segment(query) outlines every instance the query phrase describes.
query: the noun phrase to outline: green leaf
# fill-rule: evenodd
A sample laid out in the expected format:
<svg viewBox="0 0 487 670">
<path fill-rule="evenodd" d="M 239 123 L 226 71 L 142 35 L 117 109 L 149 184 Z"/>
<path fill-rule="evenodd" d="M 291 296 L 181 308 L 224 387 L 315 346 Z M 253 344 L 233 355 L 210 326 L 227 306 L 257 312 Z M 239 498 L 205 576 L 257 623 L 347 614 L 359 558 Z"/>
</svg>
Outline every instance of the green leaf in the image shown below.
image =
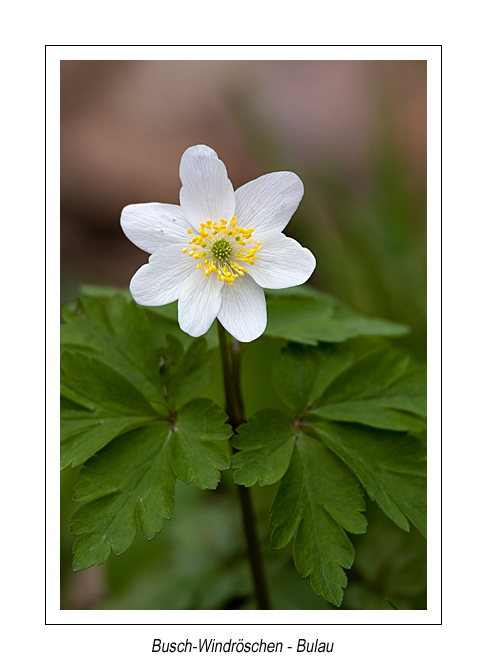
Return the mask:
<svg viewBox="0 0 487 670">
<path fill-rule="evenodd" d="M 328 419 L 345 422 L 356 422 L 389 430 L 418 432 L 424 430 L 426 425 L 424 420 L 412 414 L 398 410 L 391 409 L 381 402 L 382 398 L 374 400 L 344 403 L 338 406 L 329 405 L 316 410 L 314 413 Z"/>
<path fill-rule="evenodd" d="M 72 388 L 77 393 L 88 399 L 93 404 L 93 408 L 98 407 L 126 416 L 152 416 L 157 414 L 153 407 L 139 390 L 125 377 L 101 361 L 79 353 L 75 354 L 64 352 L 61 357 L 61 379 L 65 387 Z"/>
<path fill-rule="evenodd" d="M 212 358 L 206 353 L 207 345 L 205 339 L 188 338 L 190 345 L 186 353 L 179 339 L 170 333 L 165 333 L 165 346 L 158 346 L 151 328 L 150 320 L 144 310 L 125 294 L 104 289 L 98 292 L 89 287 L 91 294 L 74 304 L 67 305 L 63 311 L 63 317 L 68 322 L 61 326 L 61 343 L 64 350 L 84 353 L 101 360 L 128 379 L 153 403 L 161 405 L 171 397 L 171 408 L 177 408 L 200 393 L 210 384 L 212 375 Z M 178 327 L 176 332 L 184 336 Z M 78 403 L 80 398 L 72 397 Z"/>
<path fill-rule="evenodd" d="M 183 344 L 186 349 L 195 339 L 180 329 L 178 322 L 178 312 L 177 301 L 161 306 L 147 306 L 142 308 L 149 322 L 154 338 L 159 346 L 167 346 L 167 335 L 171 335 L 177 337 Z M 121 295 L 127 301 L 133 301 L 131 294 L 128 290 L 122 290 L 112 287 L 88 285 L 82 285 L 81 290 L 83 295 L 91 297 L 100 298 L 106 301 Z M 216 323 L 215 322 L 204 336 L 209 349 L 217 347 L 219 343 Z"/>
<path fill-rule="evenodd" d="M 405 530 L 409 530 L 408 517 L 422 534 L 426 536 L 426 450 L 420 441 L 411 435 L 359 426 L 323 421 L 312 423 L 315 432 L 327 446 L 335 452 L 350 468 L 358 477 L 370 496 L 396 524 Z"/>
<path fill-rule="evenodd" d="M 323 344 L 313 348 L 292 342 L 278 354 L 272 375 L 276 392 L 293 413 L 293 419 L 276 410 L 262 410 L 239 428 L 231 443 L 239 451 L 232 460 L 235 481 L 246 486 L 271 484 L 283 477 L 271 511 L 272 548 L 281 548 L 294 537 L 294 560 L 300 575 L 309 576 L 314 589 L 338 607 L 347 580 L 343 569 L 352 566 L 353 548 L 345 532 L 365 533 L 365 521 L 360 512 L 364 510 L 359 484 L 363 485 L 371 497 L 396 524 L 409 531 L 409 519 L 421 532 L 426 533 L 426 469 L 425 450 L 422 441 L 405 432 L 424 425 L 421 417 L 406 410 L 421 410 L 425 379 L 418 369 L 410 367 L 409 357 L 385 347 L 356 340 L 357 344 Z M 331 422 L 324 417 L 328 411 L 341 420 Z M 371 428 L 369 423 L 395 430 Z"/>
<path fill-rule="evenodd" d="M 67 305 L 63 310 L 63 317 L 66 323 L 61 326 L 61 345 L 63 349 L 73 352 L 82 352 L 102 361 L 132 382 L 146 397 L 151 402 L 162 402 L 162 381 L 159 374 L 160 356 L 147 318 L 142 308 L 133 301 L 128 299 L 123 295 L 117 295 L 109 299 L 98 297 L 86 296 L 75 304 Z"/>
<path fill-rule="evenodd" d="M 406 369 L 409 363 L 409 355 L 385 349 L 380 349 L 368 353 L 356 360 L 354 364 L 337 377 L 319 400 L 315 404 L 314 413 L 330 420 L 361 423 L 383 429 L 405 431 L 421 431 L 426 427 L 425 420 L 413 414 L 416 408 L 422 412 L 426 394 L 426 380 L 420 371 Z"/>
<path fill-rule="evenodd" d="M 89 458 L 116 436 L 126 431 L 153 421 L 158 415 L 154 408 L 131 382 L 101 361 L 79 353 L 75 354 L 64 352 L 61 358 L 61 379 L 64 392 L 87 400 L 81 405 L 63 397 L 61 403 L 61 469 L 71 464 L 75 467 Z"/>
<path fill-rule="evenodd" d="M 150 539 L 162 528 L 164 520 L 171 517 L 174 507 L 174 491 L 176 478 L 170 464 L 169 447 L 171 426 L 168 421 L 156 425 L 143 427 L 115 439 L 98 454 L 89 460 L 81 472 L 80 481 L 75 488 L 74 501 L 87 503 L 76 509 L 71 521 L 71 533 L 83 536 L 74 543 L 74 570 L 84 569 L 107 560 L 112 550 L 118 555 L 126 550 L 133 541 L 138 526 L 146 538 Z"/>
<path fill-rule="evenodd" d="M 267 317 L 267 325 L 264 335 L 314 345 L 320 342 L 341 342 L 361 335 L 385 337 L 397 337 L 407 335 L 410 329 L 406 326 L 381 319 L 368 317 L 357 313 L 335 298 L 308 286 L 298 286 L 293 288 L 276 290 L 266 289 Z M 185 346 L 189 345 L 192 339 L 180 330 L 178 323 L 177 302 L 158 307 L 135 307 L 144 312 L 156 340 L 160 344 L 165 344 L 167 333 L 177 336 Z M 107 287 L 82 286 L 84 297 L 82 303 L 93 298 L 104 303 L 116 299 L 133 302 L 129 292 Z M 218 336 L 215 322 L 204 336 L 210 349 L 218 346 Z"/>
<path fill-rule="evenodd" d="M 320 397 L 336 376 L 351 365 L 355 354 L 350 348 L 339 345 L 321 345 L 317 347 L 309 347 L 294 343 L 290 343 L 279 355 L 275 360 L 272 372 L 272 382 L 278 395 L 297 416 L 308 408 L 316 399 Z"/>
<path fill-rule="evenodd" d="M 423 417 L 427 416 L 427 392 L 426 394 L 427 382 L 426 367 L 422 366 L 413 368 L 407 371 L 387 388 L 382 397 L 383 404 L 390 408 L 411 412 Z"/>
<path fill-rule="evenodd" d="M 227 415 L 209 399 L 201 399 L 192 400 L 180 410 L 171 438 L 171 456 L 173 468 L 178 478 L 187 483 L 194 481 L 197 486 L 202 489 L 215 489 L 220 480 L 220 471 L 230 468 L 230 457 L 226 449 L 214 442 L 230 439 L 232 432 L 231 427 L 225 423 Z"/>
<path fill-rule="evenodd" d="M 320 344 L 317 348 L 290 343 L 276 359 L 273 370 L 273 382 L 277 393 L 297 416 L 309 411 L 317 416 L 336 421 L 355 422 L 389 430 L 420 432 L 425 429 L 426 401 L 426 377 L 424 371 L 410 363 L 409 356 L 383 346 L 363 351 L 358 347 L 347 344 Z"/>
<path fill-rule="evenodd" d="M 408 363 L 409 358 L 406 354 L 382 348 L 367 353 L 355 361 L 353 365 L 339 375 L 327 389 L 317 404 L 335 404 L 347 401 L 351 398 L 373 398 L 383 393 L 386 387 L 403 372 Z"/>
<path fill-rule="evenodd" d="M 423 370 L 411 365 L 407 355 L 384 347 L 362 351 L 347 344 L 337 345 L 321 344 L 317 347 L 289 344 L 277 358 L 273 375 L 277 392 L 297 414 L 300 422 L 309 426 L 319 438 L 341 458 L 359 478 L 371 497 L 376 500 L 386 514 L 405 530 L 409 529 L 408 517 L 424 535 L 426 530 L 426 452 L 422 443 L 405 431 L 421 431 L 425 428 L 424 418 L 409 411 L 416 409 L 423 414 L 425 410 L 426 378 Z M 303 368 L 309 377 L 303 376 Z"/>
<path fill-rule="evenodd" d="M 88 411 L 83 407 L 75 404 L 65 398 L 61 398 L 61 469 L 65 468 L 71 464 L 73 468 L 86 461 L 118 435 L 154 421 L 154 416 L 122 416 L 106 410 L 96 408 Z"/>
<path fill-rule="evenodd" d="M 204 390 L 212 380 L 213 358 L 206 353 L 207 344 L 203 339 L 193 340 L 186 352 L 179 340 L 168 334 L 166 347 L 158 348 L 143 310 L 125 295 L 116 291 L 101 290 L 85 297 L 75 305 L 67 305 L 62 313 L 67 323 L 61 327 L 62 353 L 61 394 L 72 404 L 62 410 L 62 468 L 70 464 L 74 467 L 89 458 L 116 436 L 149 422 L 156 416 L 168 416 Z"/>
<path fill-rule="evenodd" d="M 186 353 L 181 341 L 168 333 L 166 347 L 160 349 L 164 362 L 161 371 L 162 382 L 165 387 L 165 393 L 170 407 L 176 410 L 186 403 L 189 399 L 194 398 L 208 386 L 211 380 L 213 369 L 213 362 L 211 356 L 207 355 L 207 342 L 202 338 L 193 340 Z"/>
<path fill-rule="evenodd" d="M 351 568 L 354 555 L 353 547 L 344 530 L 354 533 L 363 533 L 366 529 L 366 522 L 361 512 L 366 508 L 357 481 L 337 457 L 322 443 L 300 432 L 288 471 L 282 481 L 271 510 L 272 538 L 272 547 L 278 549 L 286 545 L 294 535 L 294 559 L 297 570 L 304 577 L 310 576 L 311 584 L 315 591 L 337 607 L 343 599 L 343 589 L 348 582 L 342 568 Z"/>
<path fill-rule="evenodd" d="M 389 322 L 382 319 L 366 317 L 355 312 L 336 299 L 323 293 L 308 287 L 296 287 L 279 291 L 266 290 L 268 321 L 264 335 L 278 337 L 306 344 L 316 345 L 320 342 L 340 342 L 363 335 L 395 337 L 407 334 L 410 330 L 405 326 Z"/>
<path fill-rule="evenodd" d="M 322 443 L 301 431 L 294 421 L 277 410 L 263 410 L 241 426 L 231 445 L 241 451 L 232 458 L 232 466 L 236 468 L 234 476 L 236 483 L 251 486 L 257 481 L 262 485 L 271 484 L 283 477 L 271 510 L 272 544 L 274 549 L 283 548 L 296 533 L 294 544 L 294 556 L 296 567 L 303 577 L 311 576 L 311 583 L 315 591 L 334 604 L 339 605 L 343 596 L 342 589 L 346 584 L 346 577 L 341 567 L 350 567 L 353 561 L 353 548 L 344 530 L 355 533 L 365 533 L 366 522 L 361 513 L 365 508 L 358 481 L 337 456 Z"/>
<path fill-rule="evenodd" d="M 258 412 L 245 423 L 238 428 L 238 434 L 232 439 L 232 446 L 240 451 L 232 457 L 232 467 L 235 468 L 234 479 L 237 484 L 252 486 L 258 481 L 261 486 L 272 484 L 279 480 L 287 471 L 296 440 L 294 422 L 277 410 L 267 409 Z"/>
<path fill-rule="evenodd" d="M 220 471 L 230 466 L 229 454 L 222 444 L 232 433 L 225 413 L 207 399 L 195 398 L 211 381 L 213 359 L 208 354 L 205 340 L 193 340 L 187 351 L 178 339 L 168 333 L 165 346 L 158 348 L 144 311 L 122 294 L 97 295 L 87 296 L 75 306 L 69 306 L 62 312 L 67 322 L 62 328 L 61 385 L 61 409 L 62 467 L 86 463 L 76 490 L 76 501 L 84 503 L 72 517 L 72 533 L 82 536 L 75 543 L 75 569 L 83 569 L 106 560 L 112 550 L 118 555 L 131 545 L 138 526 L 148 540 L 161 529 L 165 518 L 170 518 L 174 504 L 174 484 L 177 477 L 188 483 L 193 481 L 202 489 L 215 488 L 220 480 Z"/>
<path fill-rule="evenodd" d="M 215 488 L 220 479 L 220 470 L 228 469 L 230 462 L 228 452 L 216 442 L 228 439 L 232 429 L 225 423 L 226 415 L 208 399 L 195 399 L 186 404 L 178 413 L 177 419 L 166 420 L 162 419 L 150 425 L 130 431 L 113 440 L 86 463 L 80 474 L 80 481 L 75 488 L 75 501 L 84 503 L 72 516 L 71 533 L 82 536 L 74 544 L 74 569 L 79 570 L 106 561 L 112 550 L 117 554 L 124 552 L 132 543 L 138 526 L 146 538 L 150 539 L 163 527 L 164 519 L 170 519 L 174 506 L 174 491 L 176 476 L 188 483 L 192 481 L 201 489 Z"/>
<path fill-rule="evenodd" d="M 162 346 L 166 345 L 168 335 L 172 335 L 180 339 L 186 349 L 195 340 L 179 328 L 178 317 L 177 302 L 159 307 L 145 307 L 144 309 L 156 341 Z M 219 343 L 216 320 L 202 338 L 207 342 L 208 349 L 213 349 L 219 346 Z"/>
</svg>

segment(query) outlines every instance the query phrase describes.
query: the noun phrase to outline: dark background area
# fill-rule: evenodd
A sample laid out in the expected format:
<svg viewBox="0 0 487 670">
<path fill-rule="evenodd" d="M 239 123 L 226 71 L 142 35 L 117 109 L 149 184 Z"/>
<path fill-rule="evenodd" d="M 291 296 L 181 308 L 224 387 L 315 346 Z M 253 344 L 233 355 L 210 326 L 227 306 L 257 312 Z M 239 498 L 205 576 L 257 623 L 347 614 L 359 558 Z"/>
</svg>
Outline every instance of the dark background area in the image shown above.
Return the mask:
<svg viewBox="0 0 487 670">
<path fill-rule="evenodd" d="M 179 204 L 179 161 L 184 150 L 193 144 L 207 144 L 218 152 L 235 188 L 269 171 L 290 170 L 299 174 L 305 185 L 304 199 L 285 232 L 313 251 L 318 267 L 309 282 L 366 314 L 409 324 L 412 333 L 402 341 L 417 359 L 426 359 L 426 63 L 420 61 L 62 61 L 61 71 L 61 303 L 76 297 L 83 282 L 124 287 L 148 257 L 123 235 L 119 222 L 124 205 L 149 201 Z M 192 487 L 179 487 L 176 516 L 151 544 L 139 538 L 124 556 L 73 576 L 70 568 L 72 539 L 66 529 L 74 507 L 69 498 L 78 471 L 67 471 L 62 474 L 62 607 L 69 609 L 96 607 L 131 609 L 230 608 L 251 606 L 246 598 L 247 569 L 240 560 L 240 522 L 232 504 L 218 504 L 232 489 L 226 472 L 217 493 L 201 492 Z M 350 609 L 387 609 L 386 594 L 403 608 L 425 608 L 425 545 L 414 529 L 409 536 L 398 529 L 368 500 L 369 533 L 355 540 L 357 555 L 343 607 Z M 280 593 L 277 609 L 329 608 L 293 570 L 290 551 L 269 552 L 271 588 Z M 268 512 L 274 491 L 269 487 L 256 493 L 264 541 L 268 542 Z M 162 570 L 168 578 L 158 589 L 152 588 Z M 228 566 L 221 585 L 221 562 Z M 209 554 L 200 551 L 201 545 L 214 548 Z M 196 519 L 189 511 L 197 505 Z"/>
</svg>

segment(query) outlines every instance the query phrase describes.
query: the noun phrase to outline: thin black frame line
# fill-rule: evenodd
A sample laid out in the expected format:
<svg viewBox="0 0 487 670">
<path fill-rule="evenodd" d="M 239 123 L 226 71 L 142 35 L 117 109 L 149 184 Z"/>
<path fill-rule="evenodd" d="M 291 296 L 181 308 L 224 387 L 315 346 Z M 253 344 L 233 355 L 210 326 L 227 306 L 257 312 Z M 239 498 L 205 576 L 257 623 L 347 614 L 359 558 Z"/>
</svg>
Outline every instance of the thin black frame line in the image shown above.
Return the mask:
<svg viewBox="0 0 487 670">
<path fill-rule="evenodd" d="M 440 53 L 440 538 L 440 623 L 342 623 L 336 622 L 332 624 L 326 623 L 281 623 L 280 626 L 299 625 L 342 625 L 351 626 L 402 625 L 415 626 L 422 625 L 431 626 L 442 625 L 443 619 L 443 559 L 442 532 L 443 528 L 442 491 L 443 399 L 442 391 L 443 335 L 442 327 L 443 303 L 442 264 L 443 200 L 443 154 L 442 150 L 443 130 L 442 124 L 443 116 L 443 98 L 442 44 L 433 45 L 260 45 L 258 46 L 313 47 L 340 46 L 346 47 L 361 46 L 375 47 L 380 46 L 389 47 L 393 46 L 402 47 L 414 46 L 423 47 L 440 47 Z M 85 625 L 89 626 L 98 625 L 108 626 L 115 625 L 143 625 L 166 625 L 158 623 L 79 623 L 61 622 L 51 623 L 47 621 L 47 47 L 54 47 L 105 46 L 109 47 L 126 46 L 179 46 L 183 47 L 192 46 L 256 46 L 254 45 L 59 45 L 46 45 L 44 55 L 44 111 L 45 155 L 44 159 L 45 171 L 44 179 L 45 183 L 44 225 L 45 231 L 44 257 L 45 261 L 44 281 L 45 285 L 45 341 L 44 345 L 45 355 L 45 431 L 45 470 L 44 477 L 45 493 L 44 497 L 45 505 L 45 536 L 44 567 L 45 585 L 44 589 L 45 597 L 45 620 L 44 625 L 54 626 L 73 625 Z M 210 624 L 214 626 L 231 625 L 245 626 L 257 624 L 236 622 L 231 624 Z M 183 626 L 200 626 L 206 624 L 200 623 L 182 623 L 170 625 Z M 257 625 L 275 625 L 271 622 Z"/>
</svg>

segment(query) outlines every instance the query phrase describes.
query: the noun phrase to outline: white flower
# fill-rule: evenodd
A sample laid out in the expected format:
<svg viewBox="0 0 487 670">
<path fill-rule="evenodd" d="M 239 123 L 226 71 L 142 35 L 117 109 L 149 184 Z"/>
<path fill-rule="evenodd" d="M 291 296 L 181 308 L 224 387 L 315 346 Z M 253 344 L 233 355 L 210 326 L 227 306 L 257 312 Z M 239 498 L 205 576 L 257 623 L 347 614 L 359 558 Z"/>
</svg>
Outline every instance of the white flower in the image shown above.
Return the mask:
<svg viewBox="0 0 487 670">
<path fill-rule="evenodd" d="M 195 338 L 207 332 L 215 318 L 239 341 L 246 342 L 254 340 L 264 332 L 266 325 L 266 306 L 263 288 L 286 288 L 305 283 L 317 264 L 312 253 L 282 232 L 301 200 L 304 190 L 301 180 L 291 172 L 269 173 L 234 190 L 225 166 L 213 149 L 199 144 L 186 150 L 182 157 L 180 167 L 181 188 L 179 205 L 153 203 L 128 205 L 122 210 L 121 225 L 126 235 L 136 245 L 150 254 L 149 263 L 141 267 L 131 280 L 130 290 L 136 302 L 146 306 L 159 306 L 178 300 L 178 318 L 181 329 Z"/>
</svg>

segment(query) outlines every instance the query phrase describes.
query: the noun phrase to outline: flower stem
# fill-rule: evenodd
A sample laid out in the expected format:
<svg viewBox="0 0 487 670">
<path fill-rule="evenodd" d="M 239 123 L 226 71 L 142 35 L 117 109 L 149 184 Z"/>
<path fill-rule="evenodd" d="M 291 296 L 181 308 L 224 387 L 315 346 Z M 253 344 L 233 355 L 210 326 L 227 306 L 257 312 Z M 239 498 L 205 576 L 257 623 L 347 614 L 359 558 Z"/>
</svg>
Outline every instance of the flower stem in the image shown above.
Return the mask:
<svg viewBox="0 0 487 670">
<path fill-rule="evenodd" d="M 243 520 L 244 529 L 247 542 L 249 558 L 251 565 L 255 596 L 259 609 L 271 609 L 261 550 L 257 532 L 255 515 L 249 489 L 241 485 L 237 485 Z M 245 422 L 243 404 L 240 388 L 240 346 L 235 342 L 230 351 L 227 339 L 227 332 L 218 321 L 218 330 L 226 400 L 226 411 L 229 418 L 228 421 L 235 433 L 239 425 Z"/>
</svg>

